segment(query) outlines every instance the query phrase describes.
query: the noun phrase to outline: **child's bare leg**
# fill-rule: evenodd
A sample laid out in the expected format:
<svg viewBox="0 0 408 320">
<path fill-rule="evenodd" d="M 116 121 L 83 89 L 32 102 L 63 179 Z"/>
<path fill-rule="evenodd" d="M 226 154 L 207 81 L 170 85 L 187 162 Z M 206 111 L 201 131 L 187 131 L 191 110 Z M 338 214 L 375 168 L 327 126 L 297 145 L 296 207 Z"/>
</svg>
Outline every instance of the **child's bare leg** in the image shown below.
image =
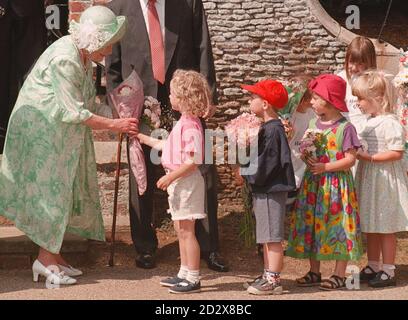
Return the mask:
<svg viewBox="0 0 408 320">
<path fill-rule="evenodd" d="M 310 259 L 310 271 L 315 272 L 313 273 L 319 274 L 320 272 L 320 261 L 312 259 Z"/>
<path fill-rule="evenodd" d="M 382 268 L 389 276 L 394 277 L 395 273 L 395 271 L 394 273 L 395 268 L 396 246 L 397 246 L 396 235 L 394 234 L 381 234 L 381 248 L 383 259 L 383 268 Z"/>
<path fill-rule="evenodd" d="M 187 258 L 186 247 L 184 239 L 180 235 L 180 225 L 179 227 L 180 222 L 176 220 L 175 222 L 174 220 L 174 227 L 177 233 L 178 238 L 179 242 L 180 262 L 180 269 L 177 276 L 182 279 L 186 279 L 188 274 L 188 268 L 187 263 L 188 265 Z"/>
<path fill-rule="evenodd" d="M 283 248 L 281 243 L 279 242 L 275 242 L 277 243 L 268 243 L 264 244 L 264 252 L 267 252 L 267 260 L 265 265 L 265 269 L 272 272 L 276 272 L 280 273 L 282 271 L 283 265 Z"/>
<path fill-rule="evenodd" d="M 336 260 L 336 262 L 334 274 L 335 275 L 339 277 L 344 278 L 345 276 L 347 266 L 348 262 L 347 260 Z"/>
<path fill-rule="evenodd" d="M 376 273 L 380 271 L 381 269 L 381 261 L 380 263 L 381 255 L 381 235 L 376 233 L 367 233 L 367 250 L 368 266 Z M 369 268 L 363 271 L 366 273 L 372 272 Z"/>
<path fill-rule="evenodd" d="M 187 257 L 187 261 L 188 273 L 187 280 L 191 282 L 199 282 L 200 258 L 200 248 L 197 240 L 195 234 L 195 220 L 181 220 L 179 225 L 180 229 L 179 233 L 184 242 L 186 255 Z"/>
<path fill-rule="evenodd" d="M 264 243 L 263 246 L 263 252 L 264 266 L 264 270 L 268 269 L 269 264 L 268 253 L 268 248 L 267 243 Z"/>
</svg>

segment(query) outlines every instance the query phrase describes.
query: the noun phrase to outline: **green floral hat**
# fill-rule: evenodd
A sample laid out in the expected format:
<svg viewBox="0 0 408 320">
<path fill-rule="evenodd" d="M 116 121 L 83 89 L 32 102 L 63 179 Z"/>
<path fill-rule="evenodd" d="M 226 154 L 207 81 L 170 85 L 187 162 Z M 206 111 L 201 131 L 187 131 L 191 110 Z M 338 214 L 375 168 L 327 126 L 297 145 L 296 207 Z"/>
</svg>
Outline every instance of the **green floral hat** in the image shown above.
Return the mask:
<svg viewBox="0 0 408 320">
<path fill-rule="evenodd" d="M 120 40 L 126 32 L 126 17 L 122 16 L 117 16 L 108 8 L 104 6 L 92 6 L 84 11 L 81 15 L 79 23 L 73 20 L 70 23 L 69 32 L 74 40 L 79 49 L 84 49 L 91 53 L 104 48 Z"/>
<path fill-rule="evenodd" d="M 280 110 L 279 111 L 279 115 L 284 118 L 290 118 L 291 116 L 296 110 L 302 99 L 307 90 L 307 81 L 297 80 L 296 80 L 284 83 L 286 89 L 288 93 L 288 101 L 284 108 Z"/>
</svg>

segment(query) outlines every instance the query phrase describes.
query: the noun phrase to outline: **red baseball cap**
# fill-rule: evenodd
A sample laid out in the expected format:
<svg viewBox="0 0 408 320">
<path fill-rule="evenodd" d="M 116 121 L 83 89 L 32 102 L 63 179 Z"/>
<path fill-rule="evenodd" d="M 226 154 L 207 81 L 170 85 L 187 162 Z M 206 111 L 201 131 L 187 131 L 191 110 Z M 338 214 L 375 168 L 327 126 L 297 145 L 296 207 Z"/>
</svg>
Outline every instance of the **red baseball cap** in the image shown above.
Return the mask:
<svg viewBox="0 0 408 320">
<path fill-rule="evenodd" d="M 284 108 L 288 101 L 288 94 L 285 88 L 279 81 L 273 80 L 264 80 L 252 85 L 241 85 L 242 89 L 246 90 L 252 93 L 257 95 L 268 102 L 272 106 L 278 109 Z"/>
<path fill-rule="evenodd" d="M 347 112 L 349 111 L 345 102 L 347 84 L 345 80 L 338 76 L 333 74 L 322 74 L 317 77 L 310 82 L 308 88 L 313 92 L 314 92 L 331 104 L 337 109 L 343 112 Z"/>
</svg>

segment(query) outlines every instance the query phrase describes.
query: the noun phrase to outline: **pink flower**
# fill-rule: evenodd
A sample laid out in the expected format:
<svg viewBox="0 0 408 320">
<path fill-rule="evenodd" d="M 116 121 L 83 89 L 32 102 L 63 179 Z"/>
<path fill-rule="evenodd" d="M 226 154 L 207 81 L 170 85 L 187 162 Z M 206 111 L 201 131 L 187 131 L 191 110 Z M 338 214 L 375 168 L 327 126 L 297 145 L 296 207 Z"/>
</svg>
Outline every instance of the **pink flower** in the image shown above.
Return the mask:
<svg viewBox="0 0 408 320">
<path fill-rule="evenodd" d="M 230 122 L 225 128 L 226 133 L 233 143 L 237 143 L 239 147 L 246 147 L 252 143 L 257 138 L 259 130 L 261 123 L 260 119 L 253 114 L 248 113 L 244 113 L 232 120 Z"/>
</svg>

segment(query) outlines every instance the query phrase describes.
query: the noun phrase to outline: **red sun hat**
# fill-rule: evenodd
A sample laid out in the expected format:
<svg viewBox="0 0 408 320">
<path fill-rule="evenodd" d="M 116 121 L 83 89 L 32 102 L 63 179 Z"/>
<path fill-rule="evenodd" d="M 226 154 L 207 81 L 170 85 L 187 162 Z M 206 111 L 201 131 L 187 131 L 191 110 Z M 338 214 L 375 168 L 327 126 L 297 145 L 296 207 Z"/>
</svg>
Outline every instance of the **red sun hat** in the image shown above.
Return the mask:
<svg viewBox="0 0 408 320">
<path fill-rule="evenodd" d="M 349 111 L 345 102 L 347 84 L 345 80 L 340 77 L 336 75 L 330 74 L 324 74 L 320 75 L 309 83 L 309 89 L 331 104 L 337 109 L 343 112 L 347 112 Z"/>
<path fill-rule="evenodd" d="M 268 102 L 272 106 L 278 109 L 284 108 L 288 101 L 288 94 L 285 88 L 279 81 L 273 80 L 264 80 L 252 85 L 241 85 L 242 89 L 246 90 L 252 93 L 257 95 Z"/>
</svg>

